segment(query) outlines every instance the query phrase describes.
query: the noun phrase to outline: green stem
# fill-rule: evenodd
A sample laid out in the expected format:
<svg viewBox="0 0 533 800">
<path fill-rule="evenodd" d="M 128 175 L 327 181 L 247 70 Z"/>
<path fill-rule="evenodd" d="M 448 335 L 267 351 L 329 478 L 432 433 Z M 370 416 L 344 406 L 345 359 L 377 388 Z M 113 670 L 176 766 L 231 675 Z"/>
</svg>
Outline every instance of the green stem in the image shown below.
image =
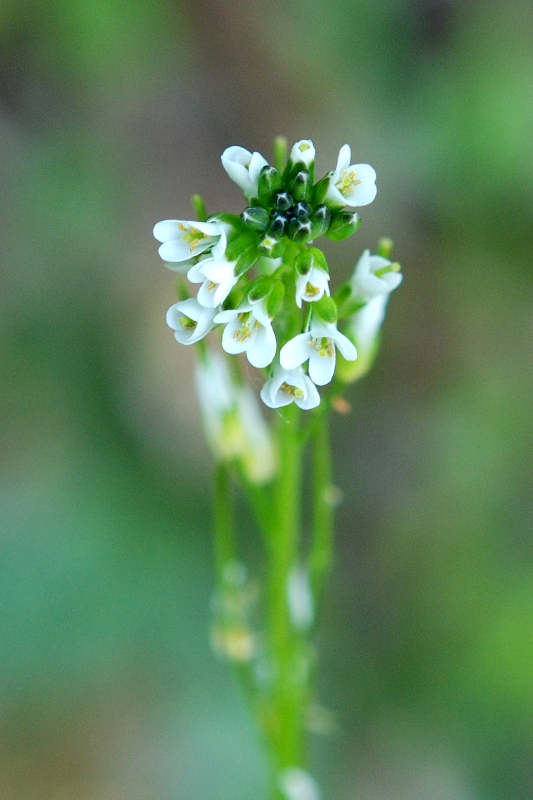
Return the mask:
<svg viewBox="0 0 533 800">
<path fill-rule="evenodd" d="M 271 744 L 275 775 L 283 768 L 301 765 L 305 756 L 303 731 L 304 711 L 307 700 L 307 683 L 303 675 L 302 660 L 305 656 L 304 643 L 300 634 L 292 625 L 289 612 L 287 588 L 291 570 L 298 562 L 300 539 L 301 470 L 300 409 L 292 404 L 279 416 L 278 439 L 280 458 L 280 470 L 276 487 L 277 522 L 272 528 L 269 554 L 270 566 L 270 634 L 273 659 L 273 692 L 268 734 Z"/>
<path fill-rule="evenodd" d="M 332 480 L 332 471 L 328 416 L 324 415 L 320 423 L 313 432 L 313 458 L 312 462 L 313 478 L 313 522 L 311 548 L 309 558 L 309 568 L 311 587 L 317 610 L 320 605 L 325 585 L 331 568 L 333 557 L 333 540 L 334 518 L 331 492 L 333 487 Z"/>
<path fill-rule="evenodd" d="M 224 570 L 228 563 L 236 560 L 236 547 L 233 516 L 232 489 L 229 470 L 225 462 L 218 462 L 215 469 L 215 561 L 218 583 L 222 586 Z"/>
</svg>

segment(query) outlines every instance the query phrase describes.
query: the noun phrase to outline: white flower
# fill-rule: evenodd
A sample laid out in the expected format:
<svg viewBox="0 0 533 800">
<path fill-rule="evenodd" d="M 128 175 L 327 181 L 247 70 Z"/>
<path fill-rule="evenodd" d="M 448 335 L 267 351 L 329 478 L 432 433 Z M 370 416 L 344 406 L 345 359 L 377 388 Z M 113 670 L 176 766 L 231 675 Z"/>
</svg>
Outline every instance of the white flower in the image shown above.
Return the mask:
<svg viewBox="0 0 533 800">
<path fill-rule="evenodd" d="M 243 191 L 245 197 L 249 200 L 257 196 L 259 175 L 262 168 L 269 164 L 262 155 L 257 152 L 251 153 L 243 147 L 237 146 L 231 146 L 224 151 L 221 157 L 222 164 L 228 175 Z"/>
<path fill-rule="evenodd" d="M 190 298 L 186 300 L 178 302 L 169 308 L 166 317 L 167 324 L 175 331 L 174 336 L 179 343 L 188 345 L 199 341 L 211 331 L 214 326 L 213 324 L 214 310 L 200 305 L 196 299 Z"/>
<path fill-rule="evenodd" d="M 400 265 L 378 255 L 371 255 L 368 249 L 362 254 L 356 266 L 350 282 L 353 294 L 356 298 L 366 302 L 376 296 L 389 293 L 399 286 L 403 276 L 399 271 Z"/>
<path fill-rule="evenodd" d="M 349 339 L 337 330 L 336 324 L 313 320 L 309 331 L 297 335 L 283 346 L 280 352 L 280 362 L 283 369 L 292 370 L 309 360 L 309 374 L 312 381 L 318 385 L 324 385 L 330 382 L 333 376 L 335 368 L 335 347 L 336 345 L 345 359 L 351 361 L 357 359 L 357 352 L 355 347 Z"/>
<path fill-rule="evenodd" d="M 209 257 L 200 261 L 189 270 L 187 277 L 193 283 L 202 283 L 197 295 L 198 303 L 207 308 L 215 308 L 224 302 L 233 287 L 239 279 L 235 274 L 235 262 L 230 262 L 223 255 L 221 258 Z"/>
<path fill-rule="evenodd" d="M 373 201 L 377 192 L 375 171 L 369 164 L 360 164 L 350 165 L 351 155 L 351 149 L 347 143 L 340 150 L 337 165 L 332 177 L 324 202 L 340 206 L 347 206 L 357 207 L 367 205 Z"/>
<path fill-rule="evenodd" d="M 320 788 L 314 778 L 306 771 L 297 767 L 290 767 L 285 769 L 280 773 L 278 781 L 279 787 L 286 800 L 320 800 L 321 796 Z"/>
<path fill-rule="evenodd" d="M 246 301 L 237 309 L 219 312 L 215 318 L 215 323 L 226 323 L 222 338 L 222 347 L 228 354 L 235 354 L 245 352 L 248 360 L 253 367 L 262 368 L 268 366 L 274 358 L 277 346 L 275 334 L 272 327 L 271 320 L 266 310 L 266 301 L 263 299 L 252 304 Z"/>
<path fill-rule="evenodd" d="M 207 439 L 216 458 L 223 460 L 239 459 L 250 482 L 260 484 L 265 483 L 273 477 L 276 467 L 276 459 L 268 428 L 260 412 L 256 396 L 250 386 L 246 384 L 239 385 L 233 380 L 225 358 L 221 354 L 207 350 L 202 359 L 196 364 L 196 378 L 199 401 Z"/>
<path fill-rule="evenodd" d="M 301 308 L 303 300 L 310 302 L 318 301 L 323 297 L 324 293 L 330 295 L 329 284 L 329 276 L 326 271 L 318 267 L 313 266 L 307 273 L 298 275 L 296 282 L 296 304 Z"/>
<path fill-rule="evenodd" d="M 269 408 L 278 408 L 288 405 L 294 401 L 301 409 L 308 410 L 314 408 L 320 404 L 320 397 L 314 384 L 301 368 L 288 370 L 277 364 L 271 379 L 263 385 L 260 395 L 262 400 Z"/>
<path fill-rule="evenodd" d="M 291 150 L 290 159 L 293 163 L 303 163 L 307 168 L 315 161 L 315 148 L 311 140 L 307 140 L 303 139 L 296 143 Z"/>
<path fill-rule="evenodd" d="M 182 262 L 188 262 L 192 258 L 199 255 L 215 245 L 219 244 L 218 252 L 224 252 L 226 244 L 226 235 L 225 226 L 215 222 L 203 222 L 176 220 L 164 220 L 156 224 L 153 230 L 154 237 L 162 243 L 158 251 L 161 258 L 170 265 L 183 265 L 174 268 L 180 270 L 186 265 Z"/>
</svg>

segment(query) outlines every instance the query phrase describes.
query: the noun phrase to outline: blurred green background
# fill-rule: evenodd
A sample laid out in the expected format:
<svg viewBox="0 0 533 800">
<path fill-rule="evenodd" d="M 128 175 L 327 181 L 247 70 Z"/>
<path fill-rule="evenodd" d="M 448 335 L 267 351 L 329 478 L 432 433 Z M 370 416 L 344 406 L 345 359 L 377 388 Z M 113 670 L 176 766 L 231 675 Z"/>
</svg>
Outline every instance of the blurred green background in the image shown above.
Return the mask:
<svg viewBox="0 0 533 800">
<path fill-rule="evenodd" d="M 533 554 L 532 543 L 533 278 L 531 264 L 533 193 L 533 8 L 529 1 L 391 0 L 196 0 L 1 1 L 0 6 L 0 238 L 3 311 L 0 317 L 0 648 L 0 800 L 248 800 L 265 796 L 265 764 L 230 672 L 210 654 L 207 633 L 212 576 L 209 509 L 210 458 L 204 446 L 193 389 L 191 352 L 176 346 L 163 318 L 174 297 L 172 275 L 162 267 L 150 229 L 158 219 L 190 216 L 189 196 L 201 191 L 210 210 L 242 210 L 242 197 L 220 167 L 219 155 L 231 143 L 270 155 L 274 135 L 314 139 L 320 171 L 333 168 L 340 145 L 350 142 L 355 159 L 375 166 L 380 190 L 355 238 L 327 251 L 338 277 L 348 275 L 362 249 L 392 235 L 406 278 L 391 300 L 381 356 L 372 374 L 349 392 L 352 415 L 334 420 L 336 479 L 345 499 L 338 513 L 338 558 L 320 637 L 320 701 L 336 713 L 336 731 L 313 739 L 314 769 L 328 799 L 349 800 L 523 800 L 533 797 Z"/>
</svg>

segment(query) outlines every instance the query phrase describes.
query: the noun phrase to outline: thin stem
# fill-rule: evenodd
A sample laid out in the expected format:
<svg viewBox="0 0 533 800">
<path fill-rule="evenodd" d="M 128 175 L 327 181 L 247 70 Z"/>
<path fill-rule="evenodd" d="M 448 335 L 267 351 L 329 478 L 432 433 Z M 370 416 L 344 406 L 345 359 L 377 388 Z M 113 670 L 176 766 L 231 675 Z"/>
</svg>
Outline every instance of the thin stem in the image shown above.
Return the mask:
<svg viewBox="0 0 533 800">
<path fill-rule="evenodd" d="M 322 598 L 325 584 L 331 568 L 333 557 L 333 536 L 334 522 L 332 490 L 332 471 L 328 416 L 324 414 L 319 425 L 314 429 L 312 442 L 313 450 L 312 468 L 313 472 L 313 519 L 311 549 L 309 556 L 309 569 L 312 592 L 318 609 Z"/>
<path fill-rule="evenodd" d="M 229 470 L 225 462 L 218 462 L 215 471 L 215 546 L 215 557 L 216 571 L 219 584 L 222 584 L 224 569 L 228 563 L 236 560 L 236 546 L 234 528 L 232 494 L 232 490 Z"/>
<path fill-rule="evenodd" d="M 300 634 L 292 625 L 288 603 L 288 584 L 290 572 L 298 560 L 300 540 L 301 465 L 302 450 L 300 440 L 300 410 L 294 404 L 280 413 L 278 430 L 280 455 L 280 470 L 276 487 L 277 521 L 272 530 L 270 553 L 270 633 L 273 658 L 274 681 L 269 736 L 272 748 L 275 772 L 287 767 L 301 765 L 304 758 L 304 744 L 303 727 L 304 709 L 307 699 L 307 683 L 302 663 L 305 653 L 304 643 Z"/>
</svg>

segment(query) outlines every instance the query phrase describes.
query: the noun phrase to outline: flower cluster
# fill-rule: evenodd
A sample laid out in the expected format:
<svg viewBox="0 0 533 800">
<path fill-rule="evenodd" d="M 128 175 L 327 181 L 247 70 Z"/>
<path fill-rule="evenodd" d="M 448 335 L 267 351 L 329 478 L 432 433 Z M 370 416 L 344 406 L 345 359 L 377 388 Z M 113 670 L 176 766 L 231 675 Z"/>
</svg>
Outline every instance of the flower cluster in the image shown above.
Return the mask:
<svg viewBox="0 0 533 800">
<path fill-rule="evenodd" d="M 331 295 L 329 270 L 324 253 L 312 244 L 323 235 L 335 242 L 346 238 L 356 231 L 361 222 L 359 214 L 349 209 L 369 204 L 376 197 L 375 172 L 369 164 L 351 164 L 350 146 L 341 147 L 336 168 L 315 182 L 315 148 L 309 139 L 295 143 L 285 166 L 271 166 L 261 154 L 233 145 L 222 153 L 222 164 L 230 178 L 240 186 L 248 204 L 240 216 L 220 212 L 200 221 L 166 220 L 156 224 L 153 235 L 161 243 L 159 254 L 171 270 L 187 274 L 189 282 L 200 285 L 196 297 L 185 297 L 168 309 L 167 322 L 180 344 L 196 344 L 217 326 L 222 326 L 222 347 L 229 355 L 244 353 L 252 366 L 270 371 L 260 393 L 264 404 L 275 409 L 294 402 L 303 409 L 312 409 L 320 403 L 319 387 L 331 382 L 336 368 L 336 349 L 340 353 L 338 377 L 347 382 L 365 373 L 372 361 L 388 296 L 401 281 L 399 265 L 389 260 L 390 246 L 382 244 L 377 255 L 364 251 L 350 280 Z"/>
</svg>

